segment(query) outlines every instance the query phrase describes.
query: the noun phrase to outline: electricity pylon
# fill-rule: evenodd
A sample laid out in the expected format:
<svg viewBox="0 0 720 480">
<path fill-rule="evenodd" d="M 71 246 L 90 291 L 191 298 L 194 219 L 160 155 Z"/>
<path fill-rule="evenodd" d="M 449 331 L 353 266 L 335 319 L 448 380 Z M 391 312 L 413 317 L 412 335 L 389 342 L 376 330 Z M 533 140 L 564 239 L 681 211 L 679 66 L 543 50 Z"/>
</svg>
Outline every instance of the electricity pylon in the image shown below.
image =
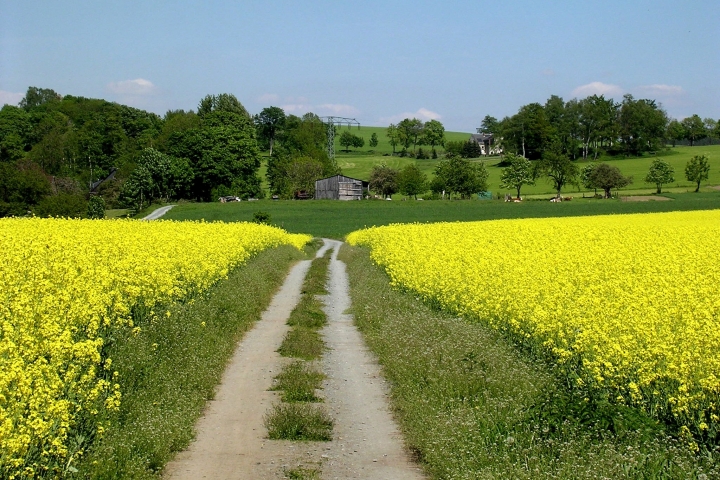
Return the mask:
<svg viewBox="0 0 720 480">
<path fill-rule="evenodd" d="M 356 119 L 332 116 L 320 117 L 320 118 L 327 126 L 327 151 L 329 158 L 334 160 L 335 156 L 335 146 L 334 142 L 335 128 L 334 130 L 335 125 L 347 125 L 349 129 L 353 125 L 357 125 L 358 129 L 360 128 L 360 123 Z"/>
</svg>

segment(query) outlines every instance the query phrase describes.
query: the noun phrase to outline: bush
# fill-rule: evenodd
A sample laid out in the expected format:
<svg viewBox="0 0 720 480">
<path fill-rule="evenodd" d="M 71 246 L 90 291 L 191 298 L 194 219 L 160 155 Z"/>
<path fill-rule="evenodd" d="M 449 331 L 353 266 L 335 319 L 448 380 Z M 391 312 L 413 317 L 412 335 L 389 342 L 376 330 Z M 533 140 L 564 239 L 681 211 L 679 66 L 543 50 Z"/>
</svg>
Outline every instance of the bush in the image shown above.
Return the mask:
<svg viewBox="0 0 720 480">
<path fill-rule="evenodd" d="M 105 218 L 105 211 L 106 205 L 103 197 L 97 196 L 91 196 L 88 202 L 87 214 L 88 218 L 95 219 L 100 219 Z"/>
<path fill-rule="evenodd" d="M 261 224 L 265 224 L 269 225 L 270 224 L 270 220 L 271 218 L 269 213 L 264 211 L 258 211 L 253 214 L 253 220 L 251 220 L 255 223 Z"/>
<path fill-rule="evenodd" d="M 83 196 L 65 193 L 46 197 L 41 200 L 34 209 L 35 214 L 42 217 L 82 217 L 88 212 L 88 203 Z"/>
</svg>

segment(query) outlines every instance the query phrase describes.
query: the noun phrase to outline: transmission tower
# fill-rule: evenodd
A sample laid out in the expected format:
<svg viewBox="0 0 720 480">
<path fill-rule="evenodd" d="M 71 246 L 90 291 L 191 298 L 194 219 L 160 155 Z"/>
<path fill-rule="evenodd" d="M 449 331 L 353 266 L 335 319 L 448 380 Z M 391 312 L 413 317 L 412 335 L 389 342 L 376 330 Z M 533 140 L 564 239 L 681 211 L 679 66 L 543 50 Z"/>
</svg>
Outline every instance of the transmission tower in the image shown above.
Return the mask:
<svg viewBox="0 0 720 480">
<path fill-rule="evenodd" d="M 356 119 L 332 116 L 320 117 L 320 118 L 327 126 L 327 152 L 330 159 L 335 159 L 335 146 L 334 141 L 335 129 L 335 125 L 347 125 L 349 129 L 352 125 L 357 125 L 358 129 L 360 128 L 360 123 Z"/>
</svg>

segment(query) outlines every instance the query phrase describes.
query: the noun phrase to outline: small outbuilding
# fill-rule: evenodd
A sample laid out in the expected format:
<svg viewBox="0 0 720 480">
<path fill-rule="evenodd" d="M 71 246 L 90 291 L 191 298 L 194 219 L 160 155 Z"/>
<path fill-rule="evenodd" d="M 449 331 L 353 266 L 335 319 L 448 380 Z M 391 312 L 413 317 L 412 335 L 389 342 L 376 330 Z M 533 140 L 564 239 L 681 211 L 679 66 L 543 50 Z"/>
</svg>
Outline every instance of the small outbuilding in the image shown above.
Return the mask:
<svg viewBox="0 0 720 480">
<path fill-rule="evenodd" d="M 331 177 L 316 180 L 315 185 L 315 199 L 353 200 L 361 200 L 365 195 L 369 193 L 369 183 L 365 181 L 341 175 L 336 175 Z"/>
</svg>

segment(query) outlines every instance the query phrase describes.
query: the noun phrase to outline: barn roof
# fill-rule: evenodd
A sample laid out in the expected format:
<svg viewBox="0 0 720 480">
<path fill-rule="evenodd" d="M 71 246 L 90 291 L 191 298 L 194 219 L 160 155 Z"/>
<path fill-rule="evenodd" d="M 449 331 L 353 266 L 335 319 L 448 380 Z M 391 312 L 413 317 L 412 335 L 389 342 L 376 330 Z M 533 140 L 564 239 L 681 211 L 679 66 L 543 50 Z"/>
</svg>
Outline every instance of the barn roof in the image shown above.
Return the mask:
<svg viewBox="0 0 720 480">
<path fill-rule="evenodd" d="M 317 181 L 315 182 L 325 180 L 332 178 L 341 177 L 346 179 L 359 181 L 362 182 L 362 183 L 364 187 L 369 185 L 369 182 L 359 179 L 338 174 L 339 175 L 334 175 L 332 176 L 319 179 L 315 180 Z"/>
</svg>

